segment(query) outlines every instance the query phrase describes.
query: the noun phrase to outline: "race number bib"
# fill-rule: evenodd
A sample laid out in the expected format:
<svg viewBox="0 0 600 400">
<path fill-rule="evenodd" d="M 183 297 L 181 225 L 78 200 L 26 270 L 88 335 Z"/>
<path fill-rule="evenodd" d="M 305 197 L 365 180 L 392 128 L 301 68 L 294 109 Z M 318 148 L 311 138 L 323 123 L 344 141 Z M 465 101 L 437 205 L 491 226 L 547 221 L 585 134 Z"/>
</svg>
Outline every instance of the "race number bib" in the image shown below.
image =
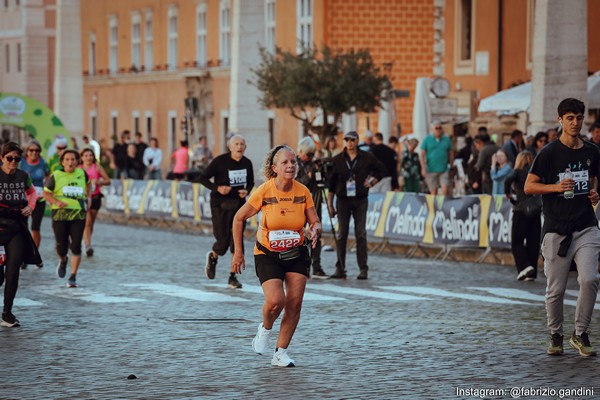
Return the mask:
<svg viewBox="0 0 600 400">
<path fill-rule="evenodd" d="M 76 186 L 64 186 L 62 189 L 63 196 L 70 198 L 83 198 L 84 196 L 84 188 Z"/>
<path fill-rule="evenodd" d="M 355 197 L 356 195 L 356 181 L 354 180 L 348 180 L 346 183 L 346 193 L 347 197 Z"/>
<path fill-rule="evenodd" d="M 245 188 L 247 181 L 247 171 L 246 169 L 243 169 L 239 170 L 229 170 L 228 173 L 230 185 L 232 187 L 243 187 Z"/>
<path fill-rule="evenodd" d="M 270 231 L 268 235 L 269 243 L 270 246 L 273 251 L 283 251 L 288 250 L 294 247 L 298 247 L 301 242 L 301 237 L 299 233 L 295 231 L 285 230 L 277 230 L 275 231 Z"/>
<path fill-rule="evenodd" d="M 588 194 L 590 189 L 589 182 L 589 174 L 588 170 L 584 170 L 580 171 L 574 171 L 570 173 L 573 175 L 573 180 L 575 181 L 574 192 L 575 195 L 582 194 Z M 559 174 L 559 180 L 563 180 L 565 174 L 564 172 Z"/>
<path fill-rule="evenodd" d="M 36 193 L 37 197 L 39 198 L 43 197 L 44 192 L 43 191 L 43 187 L 35 186 L 34 186 Z"/>
</svg>

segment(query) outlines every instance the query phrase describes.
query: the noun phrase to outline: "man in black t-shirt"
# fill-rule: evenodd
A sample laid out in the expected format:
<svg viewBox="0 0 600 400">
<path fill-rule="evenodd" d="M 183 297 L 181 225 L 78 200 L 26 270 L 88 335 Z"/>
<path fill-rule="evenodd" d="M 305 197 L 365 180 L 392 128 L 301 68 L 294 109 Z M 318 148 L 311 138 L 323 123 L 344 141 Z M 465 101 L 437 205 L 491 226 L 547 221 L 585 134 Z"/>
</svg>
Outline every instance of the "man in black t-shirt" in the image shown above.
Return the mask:
<svg viewBox="0 0 600 400">
<path fill-rule="evenodd" d="M 577 99 L 567 98 L 558 105 L 558 121 L 564 131 L 559 139 L 545 146 L 536 157 L 527 178 L 525 185 L 525 194 L 542 194 L 544 219 L 542 249 L 544 259 L 544 271 L 547 278 L 546 298 L 547 322 L 550 333 L 549 355 L 563 355 L 563 302 L 568 280 L 570 266 L 572 261 L 576 262 L 580 289 L 575 314 L 575 329 L 569 341 L 572 346 L 577 349 L 582 356 L 595 356 L 596 352 L 590 343 L 588 331 L 599 285 L 597 260 L 600 252 L 600 232 L 593 208 L 600 199 L 597 191 L 597 178 L 599 174 L 600 153 L 597 147 L 581 139 L 579 135 L 584 120 L 585 105 Z"/>
<path fill-rule="evenodd" d="M 229 248 L 233 255 L 234 249 L 234 244 L 232 236 L 232 225 L 235 214 L 244 203 L 254 184 L 253 166 L 250 160 L 244 156 L 246 148 L 246 142 L 243 136 L 237 134 L 229 139 L 228 144 L 229 151 L 215 158 L 198 177 L 200 183 L 211 190 L 210 200 L 212 219 L 212 225 L 215 242 L 211 250 L 206 253 L 205 275 L 210 279 L 214 279 L 218 257 L 224 255 Z M 233 267 L 231 267 L 228 283 L 228 287 L 236 289 L 242 288 L 242 284 L 237 280 Z"/>
<path fill-rule="evenodd" d="M 121 133 L 119 142 L 114 144 L 112 152 L 112 156 L 111 160 L 114 171 L 114 179 L 128 179 L 127 168 L 127 150 L 128 144 L 130 140 L 130 131 L 125 130 Z"/>
</svg>

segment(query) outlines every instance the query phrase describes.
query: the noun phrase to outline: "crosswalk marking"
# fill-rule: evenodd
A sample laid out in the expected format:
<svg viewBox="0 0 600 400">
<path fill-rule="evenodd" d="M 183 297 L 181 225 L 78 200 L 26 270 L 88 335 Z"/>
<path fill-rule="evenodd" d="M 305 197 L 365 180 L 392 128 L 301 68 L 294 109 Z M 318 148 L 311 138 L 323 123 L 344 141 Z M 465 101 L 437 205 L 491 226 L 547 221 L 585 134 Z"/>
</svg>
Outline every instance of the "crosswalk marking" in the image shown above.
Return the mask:
<svg viewBox="0 0 600 400">
<path fill-rule="evenodd" d="M 436 288 L 430 287 L 395 286 L 379 286 L 380 289 L 412 293 L 414 294 L 439 296 L 449 298 L 454 298 L 500 304 L 530 304 L 524 302 L 495 297 L 477 295 L 465 293 L 458 293 Z"/>
<path fill-rule="evenodd" d="M 122 286 L 137 288 L 145 290 L 149 290 L 164 295 L 188 299 L 190 300 L 214 302 L 240 302 L 249 301 L 249 300 L 239 297 L 230 296 L 219 293 L 210 292 L 197 289 L 193 289 L 176 285 L 159 284 L 149 283 L 143 283 L 139 284 L 123 284 Z"/>
<path fill-rule="evenodd" d="M 304 296 L 304 300 L 313 301 L 344 301 L 348 299 L 340 297 L 329 296 L 312 293 L 307 290 Z M 256 286 L 244 284 L 242 291 L 251 293 L 256 294 L 263 294 L 262 288 L 260 286 Z M 214 287 L 224 287 L 219 284 L 205 284 L 205 286 Z"/>
<path fill-rule="evenodd" d="M 33 289 L 34 291 L 67 299 L 76 299 L 94 303 L 120 303 L 139 302 L 143 302 L 147 300 L 133 297 L 115 296 L 109 295 L 88 290 L 80 287 L 76 288 L 59 287 L 44 286 L 46 287 L 37 287 Z"/>
<path fill-rule="evenodd" d="M 541 294 L 536 294 L 523 289 L 494 287 L 469 287 L 447 290 L 433 287 L 413 286 L 379 286 L 364 288 L 354 287 L 320 282 L 307 284 L 304 300 L 324 302 L 335 301 L 352 301 L 357 297 L 365 297 L 393 301 L 433 300 L 437 298 L 451 298 L 499 304 L 520 304 L 539 305 L 545 303 L 545 296 Z M 208 283 L 198 289 L 176 285 L 157 283 L 141 283 L 137 284 L 122 284 L 123 287 L 139 289 L 143 292 L 182 298 L 195 301 L 214 302 L 246 302 L 252 300 L 245 295 L 263 295 L 262 288 L 257 285 L 250 285 L 244 284 L 243 290 L 227 290 L 228 294 L 222 293 L 226 290 L 222 284 Z M 63 286 L 51 285 L 30 288 L 35 292 L 67 299 L 74 299 L 94 303 L 118 303 L 141 302 L 149 301 L 152 297 L 142 298 L 135 297 L 136 291 L 123 291 L 124 295 L 131 292 L 132 296 L 107 294 L 90 290 L 85 287 L 70 289 Z M 15 306 L 26 307 L 45 306 L 48 302 L 34 300 L 30 298 L 16 296 Z M 564 305 L 575 307 L 579 290 L 567 290 Z M 469 291 L 485 292 L 485 294 L 469 293 Z M 595 308 L 600 310 L 600 301 Z M 212 289 L 222 288 L 222 291 Z"/>
<path fill-rule="evenodd" d="M 25 298 L 16 297 L 14 301 L 14 305 L 18 307 L 38 306 L 42 306 L 46 304 L 31 299 Z"/>
<path fill-rule="evenodd" d="M 401 294 L 395 293 L 383 292 L 365 289 L 361 289 L 338 286 L 330 284 L 320 284 L 314 286 L 313 289 L 320 290 L 328 291 L 336 293 L 347 294 L 368 297 L 390 300 L 402 301 L 423 300 L 431 300 L 428 298 Z"/>
<path fill-rule="evenodd" d="M 527 300 L 536 301 L 540 302 L 545 303 L 545 295 L 536 295 L 531 293 L 524 290 L 508 288 L 496 288 L 486 287 L 480 288 L 474 287 L 470 287 L 470 289 L 485 291 L 494 295 L 520 299 Z M 575 307 L 576 305 L 576 300 L 565 299 L 563 304 Z M 594 309 L 600 309 L 600 304 L 596 304 Z"/>
</svg>

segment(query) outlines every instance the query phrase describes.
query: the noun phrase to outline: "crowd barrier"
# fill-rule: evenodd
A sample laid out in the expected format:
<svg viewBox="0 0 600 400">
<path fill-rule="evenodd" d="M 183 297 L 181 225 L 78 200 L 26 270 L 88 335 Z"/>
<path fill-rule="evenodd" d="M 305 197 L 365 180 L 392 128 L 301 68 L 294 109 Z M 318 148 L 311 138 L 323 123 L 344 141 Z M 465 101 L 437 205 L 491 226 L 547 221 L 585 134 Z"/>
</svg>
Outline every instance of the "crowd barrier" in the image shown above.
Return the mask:
<svg viewBox="0 0 600 400">
<path fill-rule="evenodd" d="M 367 231 L 369 236 L 385 243 L 414 245 L 415 249 L 420 246 L 436 246 L 442 249 L 440 256 L 446 257 L 454 248 L 478 248 L 486 251 L 482 257 L 497 249 L 510 249 L 511 240 L 512 204 L 503 196 L 475 195 L 457 198 L 400 192 L 389 192 L 385 194 L 370 194 L 367 221 Z M 180 181 L 113 180 L 110 186 L 103 188 L 105 209 L 110 212 L 154 218 L 161 218 L 189 220 L 207 224 L 211 224 L 210 191 L 200 184 Z M 330 218 L 326 205 L 322 204 L 322 223 L 324 232 L 331 232 L 332 225 L 337 226 L 336 218 Z M 258 221 L 254 219 L 249 223 L 250 228 L 256 227 Z M 353 232 L 352 225 L 349 232 Z"/>
</svg>

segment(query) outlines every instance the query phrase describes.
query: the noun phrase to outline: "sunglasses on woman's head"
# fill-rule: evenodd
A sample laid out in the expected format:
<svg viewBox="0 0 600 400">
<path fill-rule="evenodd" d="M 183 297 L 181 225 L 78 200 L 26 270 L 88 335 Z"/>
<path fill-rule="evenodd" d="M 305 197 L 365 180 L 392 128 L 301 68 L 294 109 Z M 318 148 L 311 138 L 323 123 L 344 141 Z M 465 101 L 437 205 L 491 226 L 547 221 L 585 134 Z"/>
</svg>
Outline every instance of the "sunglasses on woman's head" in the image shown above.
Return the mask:
<svg viewBox="0 0 600 400">
<path fill-rule="evenodd" d="M 22 159 L 22 157 L 20 157 L 6 156 L 5 158 L 7 162 L 20 162 Z"/>
</svg>

